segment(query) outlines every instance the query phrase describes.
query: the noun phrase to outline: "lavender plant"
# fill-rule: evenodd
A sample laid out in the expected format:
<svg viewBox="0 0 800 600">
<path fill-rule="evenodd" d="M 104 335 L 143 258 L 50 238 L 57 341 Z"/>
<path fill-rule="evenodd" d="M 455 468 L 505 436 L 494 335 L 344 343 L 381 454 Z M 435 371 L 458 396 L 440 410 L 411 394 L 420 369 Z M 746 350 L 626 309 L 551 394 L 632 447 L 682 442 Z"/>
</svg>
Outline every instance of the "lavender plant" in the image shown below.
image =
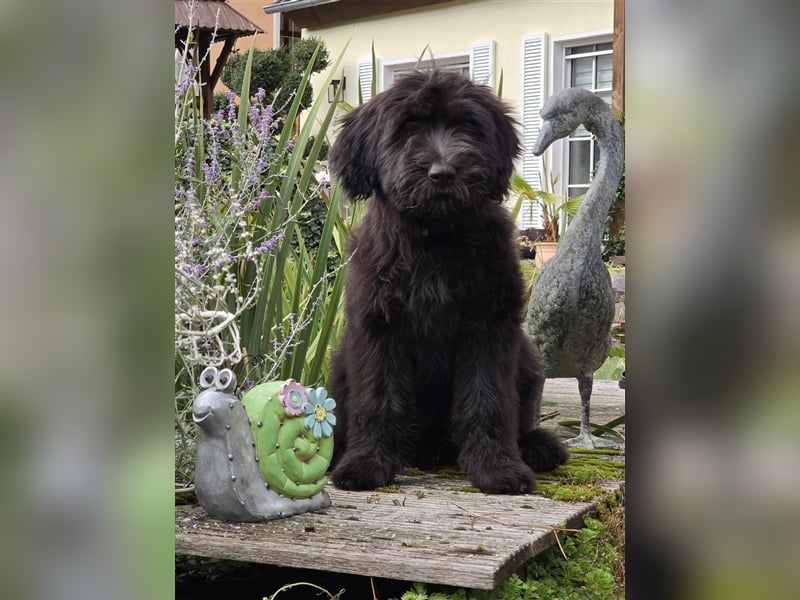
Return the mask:
<svg viewBox="0 0 800 600">
<path fill-rule="evenodd" d="M 349 227 L 340 216 L 338 191 L 329 196 L 314 177 L 317 158 L 336 106 L 334 102 L 320 120 L 313 144 L 308 141 L 322 102 L 318 99 L 309 109 L 299 136 L 291 134 L 311 72 L 312 57 L 289 106 L 276 107 L 261 88 L 252 97 L 246 83 L 237 107 L 233 93 L 227 96 L 227 103 L 209 119 L 203 119 L 196 87 L 197 65 L 185 59 L 175 85 L 175 220 L 176 484 L 181 487 L 191 481 L 194 452 L 194 428 L 189 417 L 190 404 L 198 389 L 196 378 L 206 365 L 232 367 L 245 387 L 263 380 L 292 377 L 308 385 L 325 384 L 327 351 L 340 332 L 343 270 L 327 268 L 329 253 L 338 251 Z M 308 201 L 321 198 L 329 208 L 316 248 L 308 247 L 297 233 L 299 217 Z M 252 52 L 246 68 L 251 68 Z"/>
</svg>

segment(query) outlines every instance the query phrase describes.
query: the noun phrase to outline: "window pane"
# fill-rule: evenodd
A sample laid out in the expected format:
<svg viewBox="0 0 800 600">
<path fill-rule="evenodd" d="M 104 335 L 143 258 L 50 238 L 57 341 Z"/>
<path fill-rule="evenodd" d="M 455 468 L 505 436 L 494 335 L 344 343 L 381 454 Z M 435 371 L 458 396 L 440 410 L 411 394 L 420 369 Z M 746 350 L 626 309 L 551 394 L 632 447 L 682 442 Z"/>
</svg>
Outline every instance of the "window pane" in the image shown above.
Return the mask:
<svg viewBox="0 0 800 600">
<path fill-rule="evenodd" d="M 597 49 L 598 51 L 605 50 L 612 50 L 613 46 L 613 42 L 608 42 L 606 43 L 601 43 L 597 44 Z"/>
<path fill-rule="evenodd" d="M 593 89 L 594 85 L 592 70 L 593 66 L 594 58 L 590 57 L 576 59 L 571 61 L 572 65 L 572 83 L 571 87 L 579 87 L 589 89 Z"/>
<path fill-rule="evenodd" d="M 434 64 L 429 61 L 421 63 L 416 63 L 400 64 L 394 67 L 391 71 L 391 81 L 393 82 L 403 75 L 413 72 L 416 70 L 427 72 L 434 69 Z M 455 58 L 448 62 L 441 61 L 436 64 L 436 68 L 443 70 L 452 71 L 459 73 L 469 78 L 469 62 Z"/>
<path fill-rule="evenodd" d="M 597 57 L 597 82 L 596 89 L 610 89 L 612 86 L 612 55 L 602 55 Z"/>
<path fill-rule="evenodd" d="M 579 54 L 591 52 L 595 51 L 595 45 L 591 44 L 586 45 L 570 47 L 565 50 L 567 55 L 575 54 Z"/>
<path fill-rule="evenodd" d="M 578 186 L 574 187 L 570 187 L 568 191 L 568 198 L 574 198 L 580 195 L 584 194 L 589 190 L 588 186 Z"/>
<path fill-rule="evenodd" d="M 453 69 L 455 71 L 459 73 L 465 77 L 468 78 L 470 77 L 470 73 L 469 64 L 465 64 L 467 65 L 455 65 Z"/>
<path fill-rule="evenodd" d="M 580 125 L 571 135 L 570 138 L 584 138 L 592 136 L 584 126 L 585 125 Z"/>
<path fill-rule="evenodd" d="M 590 140 L 570 140 L 569 145 L 569 179 L 568 183 L 571 185 L 578 184 L 588 184 L 590 171 Z"/>
</svg>

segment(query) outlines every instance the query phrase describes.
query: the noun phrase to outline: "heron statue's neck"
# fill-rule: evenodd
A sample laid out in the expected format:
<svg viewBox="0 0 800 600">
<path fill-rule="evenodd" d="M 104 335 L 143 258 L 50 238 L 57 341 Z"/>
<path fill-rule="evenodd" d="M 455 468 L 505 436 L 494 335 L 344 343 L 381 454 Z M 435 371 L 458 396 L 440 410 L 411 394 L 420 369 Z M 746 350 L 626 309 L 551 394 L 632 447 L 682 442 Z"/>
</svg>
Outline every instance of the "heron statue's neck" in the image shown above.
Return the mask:
<svg viewBox="0 0 800 600">
<path fill-rule="evenodd" d="M 597 253 L 601 246 L 606 215 L 614 198 L 622 172 L 624 156 L 622 133 L 618 121 L 611 111 L 604 106 L 602 110 L 594 111 L 584 123 L 589 131 L 595 134 L 600 150 L 600 160 L 598 169 L 582 203 L 561 240 L 562 245 L 578 246 L 581 252 Z"/>
</svg>

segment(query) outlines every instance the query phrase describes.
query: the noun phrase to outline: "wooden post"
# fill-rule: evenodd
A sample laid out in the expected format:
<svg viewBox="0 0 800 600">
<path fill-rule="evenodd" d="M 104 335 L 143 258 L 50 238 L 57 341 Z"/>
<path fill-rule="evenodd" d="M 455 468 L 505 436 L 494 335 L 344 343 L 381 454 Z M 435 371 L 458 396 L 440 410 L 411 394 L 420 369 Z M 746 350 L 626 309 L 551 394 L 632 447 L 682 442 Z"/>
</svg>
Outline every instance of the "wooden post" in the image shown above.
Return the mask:
<svg viewBox="0 0 800 600">
<path fill-rule="evenodd" d="M 239 37 L 232 34 L 225 39 L 223 47 L 218 57 L 214 68 L 210 76 L 208 84 L 212 91 L 212 104 L 213 102 L 213 89 L 215 88 L 220 77 L 224 66 L 233 48 L 235 40 Z"/>
<path fill-rule="evenodd" d="M 615 114 L 624 113 L 625 107 L 625 0 L 614 0 L 613 29 L 612 87 L 612 109 Z M 612 214 L 613 219 L 609 226 L 609 235 L 613 237 L 617 235 L 620 229 L 625 223 L 625 202 L 624 198 Z"/>
<path fill-rule="evenodd" d="M 624 112 L 625 86 L 625 0 L 614 0 L 613 29 L 612 96 L 612 108 L 615 113 Z"/>
<path fill-rule="evenodd" d="M 200 31 L 198 37 L 198 58 L 202 61 L 200 67 L 200 72 L 201 92 L 203 100 L 203 114 L 204 118 L 210 118 L 213 108 L 213 88 L 210 84 L 210 56 L 211 32 L 205 31 Z"/>
</svg>

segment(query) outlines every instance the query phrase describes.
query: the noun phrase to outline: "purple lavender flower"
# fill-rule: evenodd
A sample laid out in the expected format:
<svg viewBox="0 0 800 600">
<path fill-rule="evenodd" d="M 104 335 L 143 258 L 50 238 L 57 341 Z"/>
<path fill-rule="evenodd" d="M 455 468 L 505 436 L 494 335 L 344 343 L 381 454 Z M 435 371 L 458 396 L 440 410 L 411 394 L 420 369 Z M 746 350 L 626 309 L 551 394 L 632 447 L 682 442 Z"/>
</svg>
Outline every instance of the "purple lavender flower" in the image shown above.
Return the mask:
<svg viewBox="0 0 800 600">
<path fill-rule="evenodd" d="M 231 92 L 227 92 L 226 97 L 228 98 L 227 113 L 227 117 L 228 121 L 233 122 L 236 120 L 237 111 L 237 107 L 234 101 L 235 95 Z"/>
<path fill-rule="evenodd" d="M 251 123 L 255 123 L 258 120 L 260 111 L 258 106 L 254 104 L 251 104 L 248 110 L 248 116 Z"/>
<path fill-rule="evenodd" d="M 249 260 L 253 260 L 265 254 L 270 254 L 274 252 L 280 242 L 284 239 L 284 234 L 282 230 L 278 234 L 263 242 L 245 257 Z"/>
<path fill-rule="evenodd" d="M 199 71 L 198 67 L 191 63 L 184 63 L 184 67 L 179 80 L 175 83 L 175 96 L 176 106 L 179 106 L 184 99 L 189 89 L 190 85 L 196 84 L 196 80 L 195 77 Z"/>
<path fill-rule="evenodd" d="M 218 183 L 221 179 L 221 172 L 218 164 L 206 164 L 201 165 L 201 170 L 204 172 L 206 184 L 211 184 Z"/>
</svg>

